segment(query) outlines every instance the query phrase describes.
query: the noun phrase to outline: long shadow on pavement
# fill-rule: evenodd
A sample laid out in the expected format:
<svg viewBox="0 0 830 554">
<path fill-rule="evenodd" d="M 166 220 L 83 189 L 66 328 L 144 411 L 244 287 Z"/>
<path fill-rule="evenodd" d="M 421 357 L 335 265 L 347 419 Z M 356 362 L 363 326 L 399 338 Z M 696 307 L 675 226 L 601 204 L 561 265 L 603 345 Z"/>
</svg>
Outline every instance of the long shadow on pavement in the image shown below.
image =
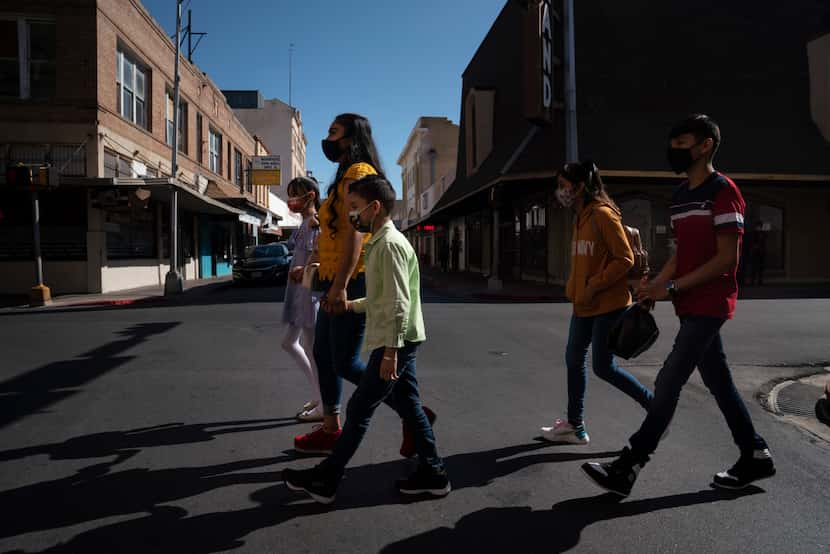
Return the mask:
<svg viewBox="0 0 830 554">
<path fill-rule="evenodd" d="M 45 552 L 174 552 L 207 553 L 236 548 L 244 545 L 244 537 L 253 532 L 299 518 L 326 512 L 331 509 L 306 500 L 304 496 L 292 493 L 281 482 L 256 492 L 251 497 L 258 505 L 247 509 L 190 516 L 183 508 L 163 505 L 219 488 L 248 483 L 275 482 L 281 480 L 281 472 L 243 472 L 239 471 L 295 460 L 294 455 L 203 467 L 156 470 L 132 470 L 100 475 L 92 468 L 73 476 L 0 493 L 0 510 L 12 516 L 5 523 L 3 537 L 92 521 L 110 516 L 144 512 L 148 515 L 84 532 L 64 544 L 57 545 Z M 538 463 L 553 463 L 613 456 L 617 453 L 544 453 L 524 455 L 548 446 L 540 442 L 485 451 L 448 456 L 446 461 L 453 477 L 455 490 L 486 486 L 496 479 Z M 395 461 L 352 468 L 348 471 L 333 509 L 346 510 L 418 502 L 422 499 L 402 498 L 392 486 L 408 462 Z"/>
<path fill-rule="evenodd" d="M 62 400 L 78 393 L 81 386 L 134 359 L 134 356 L 118 356 L 123 352 L 147 340 L 153 335 L 162 334 L 179 325 L 180 322 L 138 323 L 119 332 L 125 339 L 113 341 L 84 354 L 77 358 L 51 363 L 32 370 L 0 383 L 0 428 L 40 411 Z"/>
<path fill-rule="evenodd" d="M 277 418 L 214 422 L 197 424 L 186 424 L 179 422 L 123 431 L 110 431 L 74 437 L 61 442 L 0 451 L 0 462 L 15 460 L 38 455 L 48 455 L 51 460 L 83 459 L 113 456 L 116 458 L 106 465 L 113 466 L 127 460 L 139 452 L 140 448 L 190 444 L 212 441 L 222 435 L 274 429 L 299 424 L 295 418 Z"/>
<path fill-rule="evenodd" d="M 583 531 L 591 525 L 601 521 L 640 515 L 663 510 L 735 500 L 746 496 L 764 493 L 762 489 L 754 486 L 737 492 L 731 492 L 714 489 L 619 503 L 615 495 L 607 494 L 591 497 L 572 499 L 557 503 L 548 511 L 535 511 L 528 507 L 488 508 L 463 516 L 453 528 L 441 527 L 387 546 L 381 552 L 385 554 L 401 554 L 445 551 L 450 552 L 468 551 L 483 552 L 564 552 L 578 546 Z"/>
</svg>

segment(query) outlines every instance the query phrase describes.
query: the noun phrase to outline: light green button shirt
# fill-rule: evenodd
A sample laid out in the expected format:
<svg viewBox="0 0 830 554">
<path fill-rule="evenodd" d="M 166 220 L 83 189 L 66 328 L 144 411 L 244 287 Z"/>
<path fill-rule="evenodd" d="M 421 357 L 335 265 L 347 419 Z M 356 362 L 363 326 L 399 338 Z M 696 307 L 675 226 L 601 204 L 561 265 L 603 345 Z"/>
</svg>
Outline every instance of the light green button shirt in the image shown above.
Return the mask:
<svg viewBox="0 0 830 554">
<path fill-rule="evenodd" d="M 390 220 L 377 231 L 365 245 L 365 273 L 367 297 L 353 301 L 352 308 L 356 313 L 366 313 L 367 317 L 364 344 L 364 351 L 371 351 L 383 347 L 402 348 L 405 342 L 419 343 L 426 340 L 421 304 L 419 264 L 414 250 L 405 236 L 396 229 Z"/>
</svg>

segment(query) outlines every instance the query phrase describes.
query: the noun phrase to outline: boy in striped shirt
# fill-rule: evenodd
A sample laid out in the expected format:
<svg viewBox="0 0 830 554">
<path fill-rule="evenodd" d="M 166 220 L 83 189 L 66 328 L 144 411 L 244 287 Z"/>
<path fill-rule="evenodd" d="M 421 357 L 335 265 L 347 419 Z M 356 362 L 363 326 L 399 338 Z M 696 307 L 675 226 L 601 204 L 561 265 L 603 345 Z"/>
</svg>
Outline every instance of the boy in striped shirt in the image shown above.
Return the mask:
<svg viewBox="0 0 830 554">
<path fill-rule="evenodd" d="M 692 115 L 674 127 L 670 135 L 670 146 L 667 153 L 669 163 L 677 174 L 686 173 L 688 178 L 674 191 L 671 207 L 671 225 L 678 249 L 655 279 L 642 282 L 638 295 L 639 301 L 654 301 L 671 297 L 681 324 L 673 349 L 657 376 L 653 402 L 642 426 L 630 439 L 630 448 L 625 448 L 620 458 L 609 463 L 587 463 L 581 467 L 588 477 L 600 487 L 624 497 L 629 495 L 637 476 L 664 435 L 675 412 L 681 390 L 696 367 L 721 409 L 740 452 L 740 458 L 732 468 L 714 475 L 713 486 L 729 489 L 741 489 L 760 479 L 775 475 L 775 467 L 766 443 L 755 430 L 746 406 L 735 387 L 723 348 L 720 331 L 724 323 L 733 317 L 738 294 L 736 274 L 744 229 L 745 203 L 740 191 L 733 181 L 715 170 L 712 162 L 721 140 L 720 128 L 706 115 Z"/>
</svg>

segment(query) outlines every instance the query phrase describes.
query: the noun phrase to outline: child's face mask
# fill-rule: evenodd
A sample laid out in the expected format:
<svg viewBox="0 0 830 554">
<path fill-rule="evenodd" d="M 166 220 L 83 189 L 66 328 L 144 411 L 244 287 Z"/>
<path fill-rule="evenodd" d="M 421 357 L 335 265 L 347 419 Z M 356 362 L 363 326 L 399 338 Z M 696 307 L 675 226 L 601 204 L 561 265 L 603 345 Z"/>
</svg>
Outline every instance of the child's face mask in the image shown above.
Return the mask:
<svg viewBox="0 0 830 554">
<path fill-rule="evenodd" d="M 295 213 L 302 213 L 307 206 L 310 200 L 310 192 L 300 196 L 290 197 L 287 199 L 287 203 L 289 210 Z"/>
<path fill-rule="evenodd" d="M 377 211 L 368 222 L 364 222 L 361 217 L 375 202 L 369 204 L 361 210 L 353 210 L 349 212 L 349 219 L 355 230 L 361 233 L 367 233 L 372 232 L 374 223 L 377 216 Z"/>
</svg>

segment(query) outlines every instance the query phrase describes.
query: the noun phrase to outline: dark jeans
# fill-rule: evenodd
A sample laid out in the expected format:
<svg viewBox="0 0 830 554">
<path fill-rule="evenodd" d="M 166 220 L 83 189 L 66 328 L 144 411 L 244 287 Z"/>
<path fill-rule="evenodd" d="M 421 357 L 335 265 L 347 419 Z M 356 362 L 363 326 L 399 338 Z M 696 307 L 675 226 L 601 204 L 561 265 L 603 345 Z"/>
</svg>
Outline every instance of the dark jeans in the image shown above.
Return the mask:
<svg viewBox="0 0 830 554">
<path fill-rule="evenodd" d="M 319 308 L 315 330 L 314 355 L 318 370 L 319 384 L 324 415 L 339 415 L 341 406 L 342 378 L 358 386 L 361 381 L 366 368 L 360 357 L 365 330 L 366 318 L 365 314 L 348 313 L 334 316 Z M 366 293 L 365 278 L 362 274 L 350 281 L 346 291 L 349 299 L 364 297 Z M 398 412 L 393 398 L 386 403 Z"/>
<path fill-rule="evenodd" d="M 593 367 L 594 373 L 639 403 L 644 409 L 648 410 L 654 395 L 633 376 L 618 366 L 613 355 L 608 349 L 608 336 L 612 327 L 624 310 L 620 309 L 603 315 L 591 317 L 572 316 L 566 353 L 566 361 L 568 372 L 568 420 L 573 425 L 583 424 L 584 404 L 587 382 L 587 361 L 588 347 L 593 345 Z"/>
<path fill-rule="evenodd" d="M 416 356 L 417 344 L 407 343 L 398 352 L 398 381 L 383 381 L 380 375 L 380 369 L 385 348 L 376 349 L 371 353 L 367 367 L 357 388 L 348 403 L 346 418 L 342 433 L 335 445 L 332 455 L 321 463 L 322 468 L 340 477 L 365 436 L 372 416 L 379 405 L 390 397 L 394 398 L 403 421 L 413 430 L 416 451 L 422 464 L 427 465 L 435 470 L 443 470 L 443 462 L 437 452 L 433 430 L 423 410 L 419 394 L 416 376 Z"/>
<path fill-rule="evenodd" d="M 667 428 L 675 412 L 681 390 L 697 366 L 705 384 L 713 395 L 742 454 L 750 453 L 755 450 L 767 448 L 765 441 L 756 432 L 747 409 L 733 382 L 720 335 L 720 330 L 725 321 L 717 318 L 697 316 L 681 316 L 681 325 L 672 351 L 657 376 L 654 399 L 650 410 L 640 429 L 629 439 L 635 459 L 645 462 L 654 451 Z"/>
</svg>

